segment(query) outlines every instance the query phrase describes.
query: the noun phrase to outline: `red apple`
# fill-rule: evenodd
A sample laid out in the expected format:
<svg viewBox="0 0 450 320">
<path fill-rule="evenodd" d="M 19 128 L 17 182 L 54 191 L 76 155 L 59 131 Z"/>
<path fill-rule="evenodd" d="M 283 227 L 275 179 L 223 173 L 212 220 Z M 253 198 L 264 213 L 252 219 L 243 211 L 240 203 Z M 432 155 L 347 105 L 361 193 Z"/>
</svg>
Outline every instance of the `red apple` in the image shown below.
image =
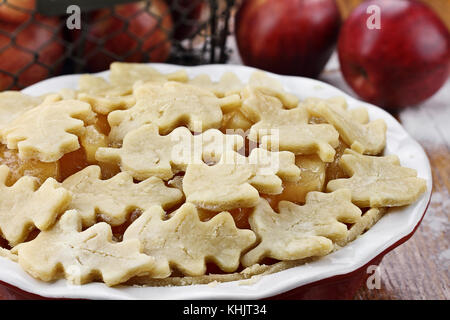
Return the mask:
<svg viewBox="0 0 450 320">
<path fill-rule="evenodd" d="M 6 22 L 17 23 L 21 23 L 29 19 L 32 13 L 35 8 L 35 0 L 6 0 L 6 2 L 0 2 L 0 20 Z"/>
<path fill-rule="evenodd" d="M 64 47 L 62 43 L 61 33 L 59 30 L 59 19 L 55 18 L 47 18 L 36 16 L 33 21 L 28 21 L 26 27 L 20 25 L 1 22 L 0 25 L 0 90 L 11 89 L 20 89 L 42 80 L 57 73 L 61 67 L 64 54 Z M 15 41 L 11 40 L 15 37 Z M 15 84 L 15 77 L 17 81 Z"/>
<path fill-rule="evenodd" d="M 343 26 L 339 39 L 338 46 L 339 58 L 343 75 L 347 82 L 360 97 L 372 103 L 387 108 L 401 107 L 418 104 L 434 94 L 444 83 L 448 77 L 450 65 L 450 35 L 446 27 L 433 11 L 423 4 L 415 1 L 407 0 L 372 0 L 363 3 L 353 11 Z M 368 29 L 367 22 L 373 12 L 367 13 L 367 8 L 373 4 L 380 8 L 380 29 Z"/>
<path fill-rule="evenodd" d="M 173 25 L 168 6 L 163 0 L 153 0 L 149 6 L 147 2 L 139 2 L 115 6 L 113 15 L 109 9 L 103 9 L 94 13 L 91 18 L 91 24 L 88 30 L 87 39 L 84 52 L 84 56 L 89 70 L 95 72 L 108 69 L 111 63 L 118 60 L 129 62 L 141 62 L 145 61 L 160 62 L 164 62 L 168 58 L 171 48 L 170 35 Z"/>
<path fill-rule="evenodd" d="M 205 0 L 166 0 L 169 5 L 174 24 L 174 32 L 173 37 L 178 40 L 182 40 L 190 37 L 196 34 L 197 31 L 200 24 L 200 20 L 203 10 L 205 6 Z"/>
<path fill-rule="evenodd" d="M 334 0 L 245 0 L 236 15 L 236 37 L 239 51 L 244 64 L 281 74 L 311 77 L 317 77 L 323 69 L 332 54 L 338 34 L 340 25 L 340 14 Z"/>
</svg>

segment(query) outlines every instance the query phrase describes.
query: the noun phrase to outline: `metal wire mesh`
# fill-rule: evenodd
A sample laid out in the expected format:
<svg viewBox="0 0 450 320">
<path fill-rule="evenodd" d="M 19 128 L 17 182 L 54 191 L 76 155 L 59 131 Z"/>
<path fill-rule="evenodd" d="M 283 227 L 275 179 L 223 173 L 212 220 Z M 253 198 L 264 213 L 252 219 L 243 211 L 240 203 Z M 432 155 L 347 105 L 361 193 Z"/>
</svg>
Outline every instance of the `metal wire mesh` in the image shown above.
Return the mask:
<svg viewBox="0 0 450 320">
<path fill-rule="evenodd" d="M 107 69 L 112 61 L 143 62 L 165 62 L 189 65 L 209 63 L 223 63 L 227 61 L 229 53 L 226 47 L 226 39 L 230 32 L 228 20 L 235 1 L 231 0 L 151 0 L 135 2 L 128 0 L 114 0 L 114 2 L 127 2 L 93 10 L 82 6 L 87 0 L 75 0 L 69 1 L 81 8 L 79 19 L 81 29 L 68 29 L 70 15 L 65 12 L 52 12 L 52 7 L 46 7 L 45 1 L 51 4 L 52 0 L 0 0 L 0 90 L 21 89 L 34 83 L 55 75 L 69 73 L 94 72 Z"/>
</svg>

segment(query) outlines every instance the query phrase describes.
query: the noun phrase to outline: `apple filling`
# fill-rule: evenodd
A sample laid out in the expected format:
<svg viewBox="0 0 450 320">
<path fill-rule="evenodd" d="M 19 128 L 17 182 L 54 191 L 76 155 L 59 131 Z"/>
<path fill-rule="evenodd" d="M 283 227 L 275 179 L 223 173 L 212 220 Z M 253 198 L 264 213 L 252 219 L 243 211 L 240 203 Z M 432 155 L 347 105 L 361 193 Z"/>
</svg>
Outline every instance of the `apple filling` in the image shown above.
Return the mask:
<svg viewBox="0 0 450 320">
<path fill-rule="evenodd" d="M 6 147 L 6 145 L 0 145 L 0 165 L 4 165 L 8 166 L 10 170 L 10 174 L 6 183 L 8 186 L 12 185 L 20 178 L 27 175 L 36 177 L 41 185 L 47 178 L 51 177 L 59 180 L 60 176 L 60 166 L 58 162 L 46 163 L 34 159 L 24 160 L 20 159 L 19 155 L 17 150 L 11 150 Z"/>
<path fill-rule="evenodd" d="M 279 201 L 289 201 L 300 204 L 305 202 L 306 194 L 312 191 L 322 191 L 324 186 L 325 180 L 326 165 L 320 159 L 317 155 L 298 155 L 296 158 L 296 164 L 301 170 L 299 181 L 291 182 L 284 182 L 283 187 L 283 191 L 281 194 L 273 195 L 262 195 L 266 199 L 274 210 L 277 210 Z"/>
</svg>

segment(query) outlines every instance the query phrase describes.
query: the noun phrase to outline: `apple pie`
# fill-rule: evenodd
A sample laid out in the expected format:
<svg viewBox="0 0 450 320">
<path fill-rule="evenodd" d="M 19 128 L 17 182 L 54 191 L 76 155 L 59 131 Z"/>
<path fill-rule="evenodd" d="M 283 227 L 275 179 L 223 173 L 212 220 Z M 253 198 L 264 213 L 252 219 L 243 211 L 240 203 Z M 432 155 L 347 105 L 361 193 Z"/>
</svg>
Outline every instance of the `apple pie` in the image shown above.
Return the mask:
<svg viewBox="0 0 450 320">
<path fill-rule="evenodd" d="M 417 177 L 416 170 L 402 167 L 396 155 L 384 155 L 387 127 L 382 119 L 370 119 L 365 108 L 350 109 L 344 97 L 299 99 L 294 93 L 289 92 L 275 79 L 262 72 L 255 72 L 246 83 L 233 73 L 227 72 L 215 83 L 207 73 L 190 79 L 185 71 L 163 74 L 144 64 L 112 63 L 108 79 L 90 75 L 80 76 L 77 90 L 70 88 L 35 98 L 19 92 L 0 92 L 0 256 L 15 261 L 30 275 L 43 281 L 65 279 L 77 285 L 99 280 L 109 286 L 138 284 L 152 286 L 183 285 L 236 280 L 279 271 L 322 257 L 346 245 L 374 225 L 390 207 L 405 206 L 415 202 L 426 189 L 426 180 Z"/>
</svg>

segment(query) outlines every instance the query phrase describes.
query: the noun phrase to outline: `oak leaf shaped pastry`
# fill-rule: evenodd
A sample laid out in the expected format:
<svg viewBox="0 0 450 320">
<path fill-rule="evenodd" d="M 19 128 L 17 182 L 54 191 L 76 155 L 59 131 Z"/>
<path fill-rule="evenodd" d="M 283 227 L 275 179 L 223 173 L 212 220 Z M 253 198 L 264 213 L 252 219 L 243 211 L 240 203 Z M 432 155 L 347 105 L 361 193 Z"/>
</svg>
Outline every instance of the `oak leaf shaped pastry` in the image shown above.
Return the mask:
<svg viewBox="0 0 450 320">
<path fill-rule="evenodd" d="M 335 127 L 339 133 L 342 140 L 353 149 L 358 152 L 371 155 L 377 155 L 384 149 L 386 141 L 386 124 L 383 119 L 378 119 L 365 124 L 355 121 L 355 115 L 348 110 L 347 110 L 345 105 L 342 107 L 337 107 L 331 103 L 327 103 L 327 100 L 315 99 L 307 99 L 305 102 L 306 107 L 313 116 L 320 117 L 324 119 Z"/>
<path fill-rule="evenodd" d="M 128 173 L 138 180 L 143 180 L 149 177 L 154 176 L 167 180 L 171 178 L 179 171 L 185 171 L 188 164 L 195 163 L 203 163 L 203 161 L 218 160 L 222 154 L 231 151 L 236 151 L 243 147 L 243 138 L 239 135 L 226 135 L 215 129 L 211 129 L 194 136 L 186 127 L 181 127 L 177 128 L 167 135 L 163 136 L 158 133 L 158 128 L 154 125 L 145 125 L 128 133 L 124 140 L 121 148 L 98 148 L 96 155 L 96 160 L 104 162 L 120 164 L 122 170 Z"/>
<path fill-rule="evenodd" d="M 300 175 L 300 170 L 295 164 L 295 155 L 289 152 L 271 152 L 264 149 L 256 148 L 246 157 L 234 152 L 224 153 L 220 161 L 212 166 L 202 163 L 188 165 L 183 181 L 183 191 L 186 196 L 186 201 L 193 203 L 199 207 L 214 211 L 228 210 L 255 206 L 259 199 L 259 193 L 270 194 L 280 194 L 283 189 L 283 181 L 296 181 Z M 211 183 L 211 181 L 220 181 L 220 183 Z"/>
<path fill-rule="evenodd" d="M 299 100 L 296 96 L 290 93 L 286 92 L 281 83 L 276 79 L 270 76 L 265 72 L 260 71 L 256 71 L 251 74 L 249 81 L 247 85 L 262 92 L 267 95 L 277 97 L 282 103 L 284 108 L 291 109 L 297 107 Z"/>
<path fill-rule="evenodd" d="M 189 81 L 189 84 L 208 90 L 214 93 L 219 98 L 227 96 L 234 94 L 239 94 L 241 89 L 242 89 L 243 85 L 239 78 L 235 74 L 231 72 L 225 72 L 221 77 L 218 82 L 213 82 L 210 77 L 206 74 L 201 74 L 195 77 Z"/>
<path fill-rule="evenodd" d="M 188 76 L 186 70 L 179 70 L 165 74 L 164 74 L 153 68 L 145 64 L 137 63 L 114 62 L 110 66 L 110 73 L 109 78 L 112 85 L 118 87 L 126 87 L 131 89 L 135 83 L 139 81 L 146 82 L 165 82 L 167 81 L 188 82 Z"/>
<path fill-rule="evenodd" d="M 350 116 L 352 120 L 357 122 L 361 124 L 365 124 L 369 123 L 369 116 L 367 108 L 363 107 L 359 107 L 350 109 L 349 110 L 346 98 L 342 96 L 334 96 L 334 97 L 323 99 L 329 107 L 335 110 L 340 111 L 346 111 Z M 321 101 L 322 99 L 309 97 L 305 101 L 305 103 Z"/>
<path fill-rule="evenodd" d="M 145 212 L 129 226 L 124 235 L 124 241 L 139 239 L 143 244 L 145 253 L 166 265 L 166 270 L 170 272 L 169 266 L 173 266 L 184 274 L 190 276 L 198 276 L 206 273 L 206 262 L 213 262 L 226 272 L 234 272 L 238 267 L 241 253 L 252 245 L 255 240 L 255 235 L 251 230 L 237 229 L 230 213 L 226 212 L 221 212 L 208 221 L 204 222 L 200 221 L 197 210 L 193 204 L 186 203 L 166 219 L 164 211 L 159 207 L 153 207 Z"/>
<path fill-rule="evenodd" d="M 284 151 L 290 151 L 296 154 L 318 154 L 322 161 L 327 162 L 332 162 L 334 158 L 335 152 L 334 148 L 338 145 L 339 134 L 331 124 L 308 124 L 309 114 L 305 108 L 300 106 L 292 109 L 285 109 L 279 99 L 269 95 L 258 89 L 246 87 L 243 92 L 243 100 L 241 110 L 246 117 L 255 124 L 251 127 L 249 137 L 250 140 L 259 142 L 264 148 L 271 150 L 278 149 Z"/>
<path fill-rule="evenodd" d="M 136 63 L 129 63 L 113 62 L 110 67 L 109 82 L 103 78 L 89 75 L 81 75 L 79 82 L 79 88 L 78 99 L 88 102 L 92 105 L 93 110 L 101 114 L 108 114 L 114 110 L 127 109 L 136 104 L 136 99 L 133 95 L 133 87 L 136 82 L 160 82 L 173 81 L 186 82 L 188 78 L 185 70 L 181 70 L 167 74 L 163 74 L 151 67 Z"/>
<path fill-rule="evenodd" d="M 285 91 L 281 83 L 272 77 L 268 76 L 265 72 L 256 71 L 251 74 L 248 84 L 251 88 L 256 88 L 267 95 L 277 97 L 283 104 L 286 109 L 294 108 L 298 105 L 299 100 L 296 96 Z M 222 128 L 247 131 L 253 124 L 243 113 L 241 109 L 239 108 L 223 115 Z M 225 73 L 219 82 L 214 84 L 214 88 L 226 88 L 225 95 L 229 95 L 239 89 L 241 91 L 243 87 L 242 83 L 235 76 L 227 75 L 230 73 Z M 211 82 L 207 75 L 200 75 L 192 80 L 200 79 L 196 82 L 201 82 L 202 78 L 205 83 L 204 85 Z M 220 97 L 220 93 L 216 90 L 216 95 Z M 195 84 L 200 85 L 200 83 Z"/>
<path fill-rule="evenodd" d="M 83 133 L 85 129 L 85 124 L 94 121 L 96 115 L 92 111 L 88 103 L 76 100 L 62 100 L 45 102 L 34 108 L 26 112 L 3 128 L 2 133 L 2 143 L 7 145 L 8 149 L 18 149 L 20 159 L 35 159 L 45 162 L 53 162 L 59 160 L 64 154 L 80 149 L 79 138 Z"/>
<path fill-rule="evenodd" d="M 57 181 L 52 178 L 48 178 L 40 187 L 37 178 L 27 176 L 21 177 L 12 187 L 5 184 L 9 174 L 9 168 L 4 165 L 0 167 L 0 236 L 7 240 L 12 247 L 26 239 L 31 230 L 35 227 L 41 230 L 45 230 L 52 226 L 57 217 L 67 208 L 71 199 L 70 193 L 65 189 L 60 187 Z"/>
<path fill-rule="evenodd" d="M 166 134 L 170 132 L 181 125 L 185 125 L 193 132 L 202 132 L 211 128 L 219 128 L 221 124 L 223 113 L 231 110 L 240 105 L 240 99 L 239 95 L 233 95 L 222 98 L 217 98 L 214 94 L 207 90 L 193 86 L 176 82 L 166 82 L 161 84 L 149 82 L 135 86 L 134 93 L 136 100 L 136 104 L 127 110 L 119 110 L 111 112 L 108 116 L 108 121 L 111 127 L 110 139 L 114 142 L 120 142 L 131 131 L 145 124 L 153 124 L 157 125 L 161 134 Z"/>
<path fill-rule="evenodd" d="M 97 213 L 101 216 L 103 220 L 114 226 L 119 225 L 125 222 L 129 214 L 135 209 L 139 209 L 143 211 L 155 205 L 159 205 L 166 209 L 178 203 L 183 196 L 181 191 L 175 188 L 166 187 L 164 183 L 161 179 L 155 177 L 151 177 L 146 180 L 139 183 L 134 183 L 132 178 L 127 172 L 122 172 L 107 180 L 101 180 L 101 171 L 100 167 L 94 165 L 88 167 L 66 179 L 61 185 L 72 193 L 72 200 L 68 208 L 77 210 L 82 218 L 83 226 L 89 226 L 95 224 Z"/>
<path fill-rule="evenodd" d="M 134 96 L 132 94 L 132 87 L 126 86 L 115 86 L 111 84 L 106 80 L 104 78 L 93 76 L 87 74 L 85 75 L 81 75 L 79 80 L 77 98 L 82 101 L 89 102 L 95 112 L 106 115 L 115 110 L 126 109 L 134 105 L 136 101 Z"/>
<path fill-rule="evenodd" d="M 63 214 L 59 221 L 50 229 L 42 232 L 33 240 L 16 246 L 12 251 L 18 255 L 18 261 L 22 268 L 34 277 L 46 281 L 56 280 L 64 277 L 75 284 L 82 284 L 97 280 L 102 280 L 110 287 L 124 282 L 134 276 L 150 275 L 156 277 L 165 275 L 163 267 L 158 264 L 154 258 L 141 253 L 141 244 L 137 239 L 118 242 L 112 241 L 112 234 L 111 227 L 105 222 L 98 223 L 84 231 L 82 229 L 81 216 L 74 210 L 69 210 Z"/>
<path fill-rule="evenodd" d="M 279 213 L 275 212 L 265 199 L 261 199 L 248 218 L 252 230 L 256 233 L 260 243 L 242 257 L 243 266 L 250 266 L 261 261 L 265 257 L 281 260 L 295 260 L 309 257 L 326 255 L 332 251 L 336 242 L 347 238 L 348 231 L 345 223 L 356 223 L 361 217 L 361 210 L 351 203 L 351 194 L 349 190 L 340 190 L 332 193 L 310 192 L 306 197 L 306 204 L 301 206 L 287 201 L 281 201 L 278 206 Z"/>
<path fill-rule="evenodd" d="M 344 188 L 352 190 L 352 201 L 360 207 L 382 207 L 403 206 L 414 202 L 426 189 L 426 180 L 418 178 L 416 170 L 409 168 L 401 167 L 398 157 L 394 155 L 379 157 L 362 155 L 347 148 L 338 164 L 350 178 L 345 178 L 328 181 L 327 190 L 332 191 Z"/>
</svg>

